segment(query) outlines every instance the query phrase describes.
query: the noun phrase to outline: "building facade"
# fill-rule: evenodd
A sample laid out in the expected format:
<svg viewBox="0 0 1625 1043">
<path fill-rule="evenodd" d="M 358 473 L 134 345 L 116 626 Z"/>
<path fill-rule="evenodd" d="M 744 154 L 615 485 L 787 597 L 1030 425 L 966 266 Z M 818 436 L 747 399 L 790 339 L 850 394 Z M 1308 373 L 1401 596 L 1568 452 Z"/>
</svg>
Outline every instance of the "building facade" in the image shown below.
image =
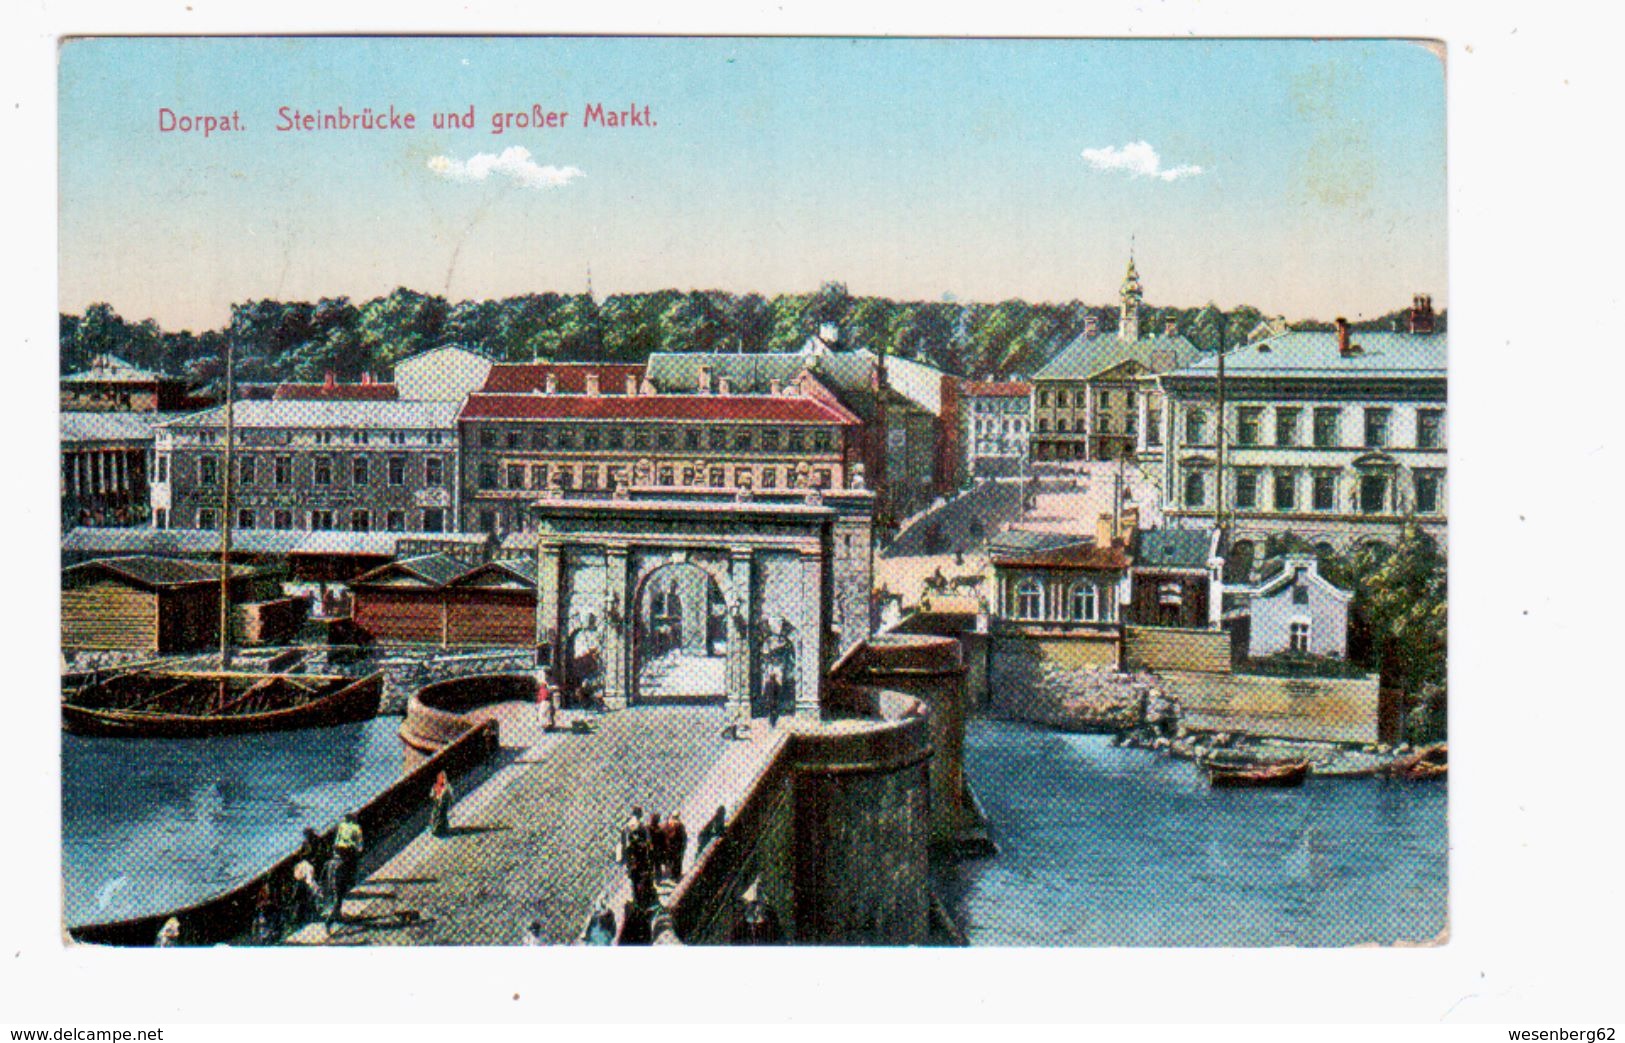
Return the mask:
<svg viewBox="0 0 1625 1043">
<path fill-rule="evenodd" d="M 1406 332 L 1353 332 L 1342 319 L 1334 332 L 1292 332 L 1227 352 L 1223 424 L 1218 414 L 1218 368 L 1212 357 L 1160 378 L 1173 417 L 1163 469 L 1164 517 L 1174 524 L 1212 525 L 1219 510 L 1230 539 L 1230 557 L 1237 561 L 1261 558 L 1262 542 L 1273 535 L 1297 533 L 1324 551 L 1346 551 L 1370 544 L 1391 544 L 1410 519 L 1443 545 L 1447 533 L 1447 335 L 1433 330 L 1431 302 L 1419 296 Z M 1220 475 L 1220 434 L 1225 444 Z"/>
<path fill-rule="evenodd" d="M 959 384 L 956 398 L 960 421 L 960 442 L 963 452 L 963 479 L 969 481 L 984 478 L 1019 476 L 1028 472 L 1032 419 L 1032 384 L 1020 381 L 964 381 Z"/>
<path fill-rule="evenodd" d="M 1269 562 L 1269 570 L 1257 585 L 1232 591 L 1247 601 L 1247 655 L 1256 659 L 1280 654 L 1346 659 L 1348 648 L 1349 615 L 1352 593 L 1335 586 L 1321 576 L 1315 555 L 1290 555 Z"/>
<path fill-rule="evenodd" d="M 443 532 L 456 530 L 459 463 L 455 421 L 460 405 L 451 402 L 342 401 L 242 401 L 234 405 L 233 527 L 240 529 L 335 531 Z M 211 529 L 221 525 L 225 411 L 223 406 L 156 427 L 151 493 L 152 525 L 160 529 Z"/>
<path fill-rule="evenodd" d="M 65 411 L 118 412 L 140 412 L 149 413 L 182 411 L 201 408 L 209 403 L 194 394 L 190 382 L 142 369 L 116 356 L 99 354 L 85 369 L 60 377 L 60 410 Z"/>
<path fill-rule="evenodd" d="M 1117 332 L 1101 334 L 1093 315 L 1086 318 L 1085 332 L 1034 375 L 1032 457 L 1035 461 L 1132 460 L 1143 464 L 1160 459 L 1165 437 L 1164 406 L 1156 375 L 1192 364 L 1200 351 L 1170 323 L 1159 332 L 1142 328 L 1143 291 L 1132 257 L 1120 293 L 1120 312 Z"/>
<path fill-rule="evenodd" d="M 605 394 L 603 382 L 584 373 L 580 392 L 567 392 L 557 378 L 539 393 L 472 394 L 460 414 L 462 523 L 467 530 L 504 535 L 533 525 L 530 505 L 543 496 L 606 498 L 636 489 L 753 491 L 768 494 L 781 490 L 839 490 L 861 482 L 858 419 L 833 400 L 802 393 L 800 385 L 782 386 L 777 394 L 694 393 L 680 394 L 626 393 L 625 374 L 619 394 Z"/>
</svg>

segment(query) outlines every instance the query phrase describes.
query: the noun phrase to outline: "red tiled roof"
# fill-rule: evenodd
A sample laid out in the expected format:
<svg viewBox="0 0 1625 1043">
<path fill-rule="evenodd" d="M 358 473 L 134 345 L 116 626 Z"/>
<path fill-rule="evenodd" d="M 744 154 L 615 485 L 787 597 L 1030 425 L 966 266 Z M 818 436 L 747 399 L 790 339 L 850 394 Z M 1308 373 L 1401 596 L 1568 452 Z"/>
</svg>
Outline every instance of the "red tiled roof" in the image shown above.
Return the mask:
<svg viewBox="0 0 1625 1043">
<path fill-rule="evenodd" d="M 1028 397 L 1033 389 L 1030 383 L 1019 381 L 965 381 L 962 385 L 962 395 L 982 397 Z"/>
<path fill-rule="evenodd" d="M 993 564 L 1001 566 L 1066 568 L 1112 570 L 1121 570 L 1130 567 L 1131 560 L 1124 547 L 1118 544 L 1105 548 L 1098 547 L 1091 542 L 1075 544 L 1047 551 L 1037 551 L 1026 554 L 995 554 L 992 559 Z"/>
<path fill-rule="evenodd" d="M 853 424 L 848 414 L 828 404 L 807 396 L 729 395 L 699 395 L 607 396 L 477 393 L 470 395 L 459 419 L 565 420 L 592 421 L 665 420 L 675 421 L 813 424 Z"/>
<path fill-rule="evenodd" d="M 397 386 L 392 383 L 343 383 L 335 385 L 282 383 L 277 386 L 272 397 L 276 401 L 337 400 L 372 401 L 392 401 L 398 399 Z"/>
<path fill-rule="evenodd" d="M 543 363 L 539 364 L 496 364 L 491 367 L 485 384 L 480 390 L 487 393 L 526 393 L 545 390 L 547 373 L 554 374 L 556 392 L 562 394 L 585 394 L 587 374 L 597 372 L 601 395 L 625 395 L 628 376 L 640 385 L 646 368 L 640 364 L 616 363 Z"/>
</svg>

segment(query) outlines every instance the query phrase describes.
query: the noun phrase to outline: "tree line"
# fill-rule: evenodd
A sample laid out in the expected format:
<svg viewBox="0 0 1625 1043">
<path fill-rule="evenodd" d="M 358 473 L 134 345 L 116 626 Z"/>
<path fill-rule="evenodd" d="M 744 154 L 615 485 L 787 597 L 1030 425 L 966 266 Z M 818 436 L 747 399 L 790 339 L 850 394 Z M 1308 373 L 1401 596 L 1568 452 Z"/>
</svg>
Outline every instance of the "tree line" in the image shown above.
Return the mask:
<svg viewBox="0 0 1625 1043">
<path fill-rule="evenodd" d="M 765 295 L 669 290 L 594 298 L 586 294 L 537 293 L 492 300 L 448 302 L 444 297 L 401 288 L 359 304 L 344 296 L 308 301 L 257 300 L 236 304 L 225 328 L 200 332 L 162 330 L 152 319 L 130 323 L 105 303 L 90 304 L 81 315 L 60 315 L 61 372 L 82 369 L 96 355 L 113 354 L 141 367 L 206 383 L 220 375 L 227 339 L 235 345 L 238 380 L 319 382 L 328 371 L 349 382 L 367 373 L 383 378 L 401 358 L 444 344 L 462 344 L 504 361 L 640 362 L 654 352 L 772 352 L 797 350 L 823 323 L 837 324 L 843 344 L 925 362 L 956 375 L 986 379 L 1030 375 L 1082 333 L 1091 314 L 1102 333 L 1116 331 L 1116 304 L 924 301 L 852 296 L 843 284 L 834 281 L 809 294 Z M 1205 351 L 1244 342 L 1265 316 L 1248 304 L 1225 312 L 1212 304 L 1196 308 L 1146 307 L 1141 329 L 1163 331 L 1170 320 Z M 1355 326 L 1359 329 L 1388 329 L 1405 314 L 1401 311 Z M 1324 326 L 1311 319 L 1301 328 Z"/>
</svg>

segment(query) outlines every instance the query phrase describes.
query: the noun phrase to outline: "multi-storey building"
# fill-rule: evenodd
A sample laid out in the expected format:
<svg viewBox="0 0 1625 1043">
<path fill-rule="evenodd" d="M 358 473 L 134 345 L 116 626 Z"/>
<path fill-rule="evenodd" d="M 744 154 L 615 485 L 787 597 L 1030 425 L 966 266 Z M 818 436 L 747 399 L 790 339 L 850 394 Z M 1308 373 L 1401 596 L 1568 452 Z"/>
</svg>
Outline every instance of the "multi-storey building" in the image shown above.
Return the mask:
<svg viewBox="0 0 1625 1043">
<path fill-rule="evenodd" d="M 233 526 L 239 529 L 439 532 L 455 530 L 458 457 L 456 422 L 459 402 L 351 401 L 250 401 L 234 405 Z M 156 427 L 151 499 L 153 527 L 210 529 L 219 525 L 224 475 L 225 409 L 219 407 Z"/>
<path fill-rule="evenodd" d="M 964 452 L 964 479 L 970 479 L 1022 475 L 1028 469 L 1031 431 L 1032 385 L 1021 381 L 962 381 L 955 396 L 961 427 L 959 440 Z"/>
<path fill-rule="evenodd" d="M 789 489 L 843 489 L 854 483 L 859 472 L 859 420 L 830 396 L 809 393 L 804 384 L 792 384 L 773 394 L 738 394 L 718 388 L 711 393 L 657 394 L 630 374 L 620 374 L 619 394 L 604 394 L 606 367 L 557 367 L 542 375 L 543 389 L 526 393 L 475 393 L 459 415 L 463 465 L 461 494 L 463 526 L 468 530 L 503 534 L 524 529 L 532 522 L 529 505 L 542 496 L 605 497 L 633 489 L 721 489 L 767 493 Z M 566 391 L 578 376 L 580 391 Z"/>
<path fill-rule="evenodd" d="M 1086 318 L 1085 332 L 1033 376 L 1035 429 L 1031 440 L 1034 461 L 1138 459 L 1143 465 L 1160 458 L 1165 432 L 1162 397 L 1154 376 L 1189 365 L 1199 357 L 1199 350 L 1170 323 L 1159 333 L 1142 330 L 1143 292 L 1132 257 L 1121 290 L 1118 331 L 1101 335 L 1092 315 Z"/>
<path fill-rule="evenodd" d="M 115 355 L 99 355 L 83 370 L 60 377 L 60 409 L 65 411 L 122 412 L 168 412 L 200 408 L 208 403 L 194 392 L 190 382 L 139 368 Z"/>
<path fill-rule="evenodd" d="M 1413 520 L 1442 544 L 1446 533 L 1447 411 L 1447 334 L 1435 331 L 1430 299 L 1417 296 L 1406 332 L 1355 332 L 1340 318 L 1334 332 L 1291 332 L 1236 349 L 1225 354 L 1224 418 L 1218 422 L 1218 363 L 1212 357 L 1160 378 L 1173 417 L 1164 469 L 1164 516 L 1175 523 L 1212 524 L 1217 510 L 1231 538 L 1230 557 L 1234 563 L 1255 557 L 1258 542 L 1273 534 L 1296 533 L 1330 551 L 1392 541 L 1407 520 Z"/>
</svg>

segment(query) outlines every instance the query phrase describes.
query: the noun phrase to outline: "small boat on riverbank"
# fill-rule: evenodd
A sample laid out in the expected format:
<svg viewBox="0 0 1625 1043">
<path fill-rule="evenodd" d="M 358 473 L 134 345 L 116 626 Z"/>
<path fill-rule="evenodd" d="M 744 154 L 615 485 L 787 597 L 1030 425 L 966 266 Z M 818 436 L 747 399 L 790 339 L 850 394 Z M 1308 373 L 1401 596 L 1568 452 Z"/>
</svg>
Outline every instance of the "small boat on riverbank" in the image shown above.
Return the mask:
<svg viewBox="0 0 1625 1043">
<path fill-rule="evenodd" d="M 1395 778 L 1408 781 L 1421 781 L 1445 778 L 1448 772 L 1448 749 L 1446 743 L 1438 743 L 1402 757 L 1394 761 L 1389 770 L 1389 774 Z"/>
<path fill-rule="evenodd" d="M 1206 764 L 1211 788 L 1290 788 L 1301 787 L 1310 773 L 1310 764 L 1306 761 L 1246 765 L 1211 763 Z"/>
<path fill-rule="evenodd" d="M 142 738 L 197 738 L 320 727 L 370 719 L 377 715 L 382 695 L 382 674 L 360 677 L 229 672 L 135 671 L 64 687 L 62 698 L 62 728 L 74 734 Z"/>
</svg>

